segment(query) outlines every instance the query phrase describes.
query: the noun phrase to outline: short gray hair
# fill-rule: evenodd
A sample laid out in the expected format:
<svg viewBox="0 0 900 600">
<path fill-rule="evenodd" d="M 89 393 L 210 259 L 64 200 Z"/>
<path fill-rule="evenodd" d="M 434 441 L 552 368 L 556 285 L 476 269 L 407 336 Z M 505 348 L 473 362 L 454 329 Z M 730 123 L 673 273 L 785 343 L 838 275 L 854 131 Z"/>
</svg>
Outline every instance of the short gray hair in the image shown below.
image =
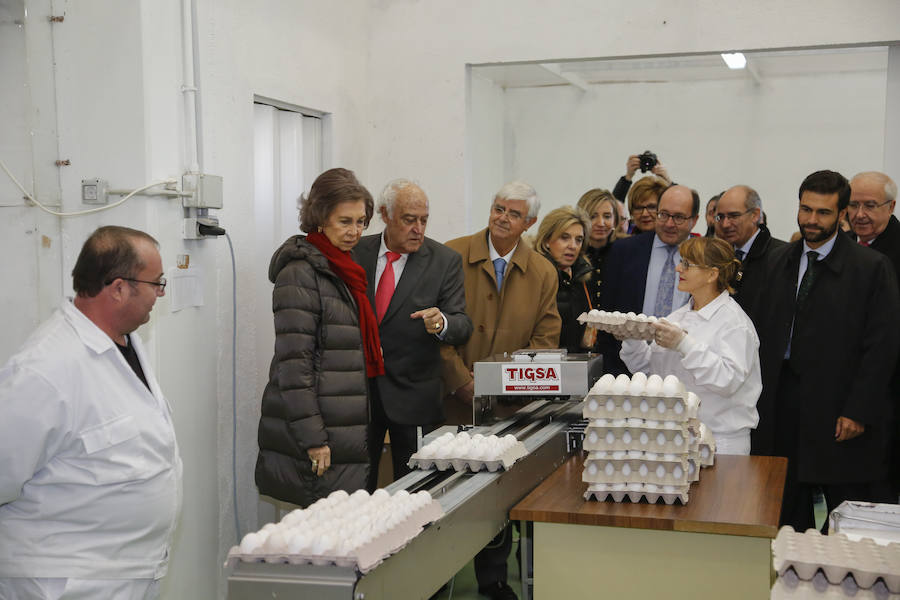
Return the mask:
<svg viewBox="0 0 900 600">
<path fill-rule="evenodd" d="M 393 218 L 393 210 L 396 199 L 400 191 L 410 186 L 421 188 L 416 181 L 404 178 L 397 178 L 387 183 L 380 194 L 375 207 L 376 212 L 380 212 L 381 207 L 385 208 L 389 218 Z"/>
<path fill-rule="evenodd" d="M 873 180 L 883 185 L 885 200 L 890 202 L 896 200 L 898 191 L 897 184 L 885 173 L 874 171 L 857 173 L 851 180 L 851 188 L 852 186 L 852 180 L 860 178 Z"/>
<path fill-rule="evenodd" d="M 495 199 L 514 200 L 521 200 L 526 201 L 528 208 L 527 218 L 536 218 L 539 212 L 540 206 L 540 202 L 537 196 L 537 193 L 533 187 L 528 184 L 521 181 L 512 181 L 503 185 L 495 195 Z"/>
<path fill-rule="evenodd" d="M 762 212 L 762 201 L 757 191 L 752 187 L 744 185 L 745 186 L 740 186 L 746 191 L 745 204 L 746 210 L 760 209 Z"/>
</svg>

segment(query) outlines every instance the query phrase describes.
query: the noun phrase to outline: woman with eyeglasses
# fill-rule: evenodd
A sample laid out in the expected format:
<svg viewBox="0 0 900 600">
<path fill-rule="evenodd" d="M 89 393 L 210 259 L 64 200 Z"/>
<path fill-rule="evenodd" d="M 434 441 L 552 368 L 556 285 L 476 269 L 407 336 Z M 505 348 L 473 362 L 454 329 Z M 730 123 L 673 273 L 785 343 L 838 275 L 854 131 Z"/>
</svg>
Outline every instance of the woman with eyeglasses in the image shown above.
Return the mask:
<svg viewBox="0 0 900 600">
<path fill-rule="evenodd" d="M 718 454 L 750 454 L 750 432 L 758 423 L 756 404 L 762 388 L 759 354 L 759 340 L 752 322 L 730 295 L 733 290 L 730 285 L 740 265 L 730 244 L 716 238 L 694 237 L 683 241 L 679 247 L 682 261 L 676 268 L 679 278 L 678 289 L 691 295 L 689 302 L 655 324 L 655 338 L 650 344 L 637 340 L 623 340 L 620 356 L 630 371 L 664 376 L 675 374 L 688 390 L 697 394 L 701 401 L 699 417 L 715 435 Z"/>
<path fill-rule="evenodd" d="M 663 178 L 652 175 L 648 175 L 636 181 L 632 186 L 627 196 L 629 213 L 631 217 L 632 227 L 630 233 L 635 235 L 641 233 L 655 230 L 659 200 L 662 194 L 669 185 Z"/>
<path fill-rule="evenodd" d="M 273 306 L 275 329 L 275 351 L 263 397 L 258 439 L 260 448 L 256 468 L 256 482 L 261 494 L 304 507 L 336 490 L 354 491 L 365 487 L 369 471 L 367 436 L 369 417 L 367 379 L 384 373 L 378 325 L 366 293 L 367 279 L 364 270 L 352 259 L 350 250 L 357 244 L 375 209 L 372 197 L 349 170 L 337 168 L 326 171 L 315 180 L 308 195 L 300 200 L 300 230 L 308 234 L 291 236 L 274 254 L 269 265 L 269 279 L 274 283 Z"/>
<path fill-rule="evenodd" d="M 563 206 L 548 213 L 540 223 L 534 245 L 534 249 L 554 264 L 558 272 L 557 309 L 561 318 L 560 348 L 565 348 L 571 353 L 580 353 L 595 349 L 596 331 L 576 321 L 579 315 L 596 307 L 597 290 L 591 278 L 592 268 L 584 256 L 586 232 L 590 231 L 590 222 L 584 211 L 568 206 Z"/>
</svg>

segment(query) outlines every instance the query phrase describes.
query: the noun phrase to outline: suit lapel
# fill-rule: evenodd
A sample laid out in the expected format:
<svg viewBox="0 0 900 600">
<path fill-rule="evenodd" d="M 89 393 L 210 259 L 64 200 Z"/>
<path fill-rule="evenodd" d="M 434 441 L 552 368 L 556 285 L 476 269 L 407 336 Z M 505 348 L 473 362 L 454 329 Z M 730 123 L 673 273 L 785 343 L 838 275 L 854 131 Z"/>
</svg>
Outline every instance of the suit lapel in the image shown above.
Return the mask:
<svg viewBox="0 0 900 600">
<path fill-rule="evenodd" d="M 430 257 L 430 251 L 424 242 L 422 246 L 417 252 L 409 254 L 400 279 L 397 283 L 389 305 L 382 322 L 385 322 L 393 316 L 415 288 L 420 280 L 424 276 Z M 415 307 L 416 310 L 429 307 Z"/>
<path fill-rule="evenodd" d="M 364 237 L 360 242 L 357 249 L 358 263 L 365 270 L 367 279 L 367 296 L 374 310 L 374 298 L 376 287 L 374 279 L 376 270 L 377 261 L 381 240 L 381 234 Z"/>
</svg>

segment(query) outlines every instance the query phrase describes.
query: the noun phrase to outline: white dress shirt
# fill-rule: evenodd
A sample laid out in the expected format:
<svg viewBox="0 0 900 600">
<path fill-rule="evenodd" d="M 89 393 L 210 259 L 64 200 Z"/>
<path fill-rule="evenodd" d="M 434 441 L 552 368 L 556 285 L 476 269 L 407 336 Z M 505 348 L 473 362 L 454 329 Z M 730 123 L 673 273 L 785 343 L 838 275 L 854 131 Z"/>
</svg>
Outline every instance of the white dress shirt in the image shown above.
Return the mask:
<svg viewBox="0 0 900 600">
<path fill-rule="evenodd" d="M 386 255 L 389 250 L 386 245 L 383 232 L 380 239 L 380 246 L 376 263 L 375 282 L 376 288 L 381 279 L 387 264 L 387 257 Z M 409 257 L 409 253 L 400 253 L 400 257 L 393 262 L 394 280 L 395 289 L 399 282 L 404 269 Z M 434 334 L 438 339 L 443 340 L 447 334 L 448 326 L 448 321 L 445 315 L 441 312 L 443 324 L 439 333 Z"/>
<path fill-rule="evenodd" d="M 644 300 L 642 311 L 644 315 L 653 315 L 655 310 L 660 278 L 662 274 L 665 264 L 668 259 L 668 250 L 670 246 L 664 243 L 655 233 L 646 278 Z M 687 303 L 690 297 L 689 293 L 679 290 L 677 285 L 678 279 L 676 273 L 671 307 L 674 309 L 680 307 Z M 681 261 L 680 253 L 676 249 L 673 255 L 674 265 L 677 266 Z"/>
<path fill-rule="evenodd" d="M 138 336 L 130 336 L 150 389 L 139 379 L 110 338 L 67 300 L 0 370 L 0 551 L 0 578 L 71 578 L 75 580 L 155 580 L 166 573 L 171 539 L 180 508 L 182 464 L 177 447 L 170 408 L 157 383 Z"/>
<path fill-rule="evenodd" d="M 625 340 L 620 355 L 631 372 L 642 371 L 664 377 L 671 374 L 679 378 L 688 390 L 697 394 L 701 401 L 699 419 L 712 430 L 717 442 L 717 452 L 724 454 L 749 454 L 749 433 L 758 423 L 756 404 L 762 388 L 759 354 L 759 341 L 753 324 L 737 303 L 725 291 L 698 311 L 692 310 L 693 300 L 665 318 L 688 332 L 675 351 L 638 340 Z"/>
</svg>

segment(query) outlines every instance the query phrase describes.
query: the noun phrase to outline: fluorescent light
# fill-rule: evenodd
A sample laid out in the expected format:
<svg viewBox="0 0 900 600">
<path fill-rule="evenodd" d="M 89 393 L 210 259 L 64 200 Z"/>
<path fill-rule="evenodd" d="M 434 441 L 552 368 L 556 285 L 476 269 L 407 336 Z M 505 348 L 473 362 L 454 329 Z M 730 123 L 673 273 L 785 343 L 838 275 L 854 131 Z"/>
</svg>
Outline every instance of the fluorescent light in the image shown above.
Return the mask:
<svg viewBox="0 0 900 600">
<path fill-rule="evenodd" d="M 722 53 L 721 56 L 729 69 L 744 69 L 747 62 L 745 56 L 739 52 L 734 53 Z"/>
</svg>

